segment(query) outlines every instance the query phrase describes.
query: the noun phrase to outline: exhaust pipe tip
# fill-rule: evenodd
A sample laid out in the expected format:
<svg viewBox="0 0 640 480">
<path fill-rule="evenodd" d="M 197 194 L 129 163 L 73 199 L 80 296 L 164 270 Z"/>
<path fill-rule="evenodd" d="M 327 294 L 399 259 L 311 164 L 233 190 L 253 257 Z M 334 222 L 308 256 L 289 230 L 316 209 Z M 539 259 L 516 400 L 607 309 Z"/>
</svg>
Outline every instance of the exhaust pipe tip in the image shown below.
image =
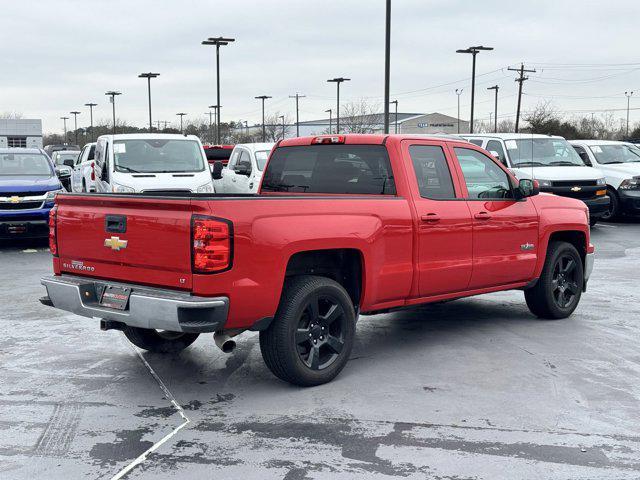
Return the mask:
<svg viewBox="0 0 640 480">
<path fill-rule="evenodd" d="M 219 333 L 215 332 L 214 335 L 214 340 L 217 347 L 224 353 L 231 353 L 236 347 L 236 342 L 227 334 L 223 333 Z"/>
</svg>

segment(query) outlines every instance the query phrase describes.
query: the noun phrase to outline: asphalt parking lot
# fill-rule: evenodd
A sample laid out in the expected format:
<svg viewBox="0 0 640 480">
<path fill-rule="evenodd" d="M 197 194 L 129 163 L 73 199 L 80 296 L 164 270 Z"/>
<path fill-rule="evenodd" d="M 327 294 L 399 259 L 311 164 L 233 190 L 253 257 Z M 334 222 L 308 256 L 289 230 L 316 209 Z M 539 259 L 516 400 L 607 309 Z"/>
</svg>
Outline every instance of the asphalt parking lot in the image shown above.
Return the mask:
<svg viewBox="0 0 640 480">
<path fill-rule="evenodd" d="M 232 356 L 218 351 L 209 335 L 201 336 L 191 348 L 174 357 L 142 353 L 131 347 L 119 331 L 100 332 L 98 323 L 40 305 L 37 300 L 44 292 L 38 280 L 51 269 L 46 243 L 3 243 L 0 248 L 0 262 L 5 279 L 0 285 L 0 365 L 0 477 L 4 479 L 51 478 L 191 478 L 249 479 L 372 478 L 507 479 L 526 478 L 607 479 L 640 478 L 640 308 L 638 300 L 640 253 L 640 223 L 599 224 L 591 233 L 598 255 L 589 289 L 573 317 L 563 321 L 539 321 L 530 315 L 521 292 L 503 292 L 414 310 L 361 318 L 352 359 L 333 383 L 310 389 L 295 388 L 274 378 L 263 364 L 256 334 L 242 334 Z"/>
</svg>

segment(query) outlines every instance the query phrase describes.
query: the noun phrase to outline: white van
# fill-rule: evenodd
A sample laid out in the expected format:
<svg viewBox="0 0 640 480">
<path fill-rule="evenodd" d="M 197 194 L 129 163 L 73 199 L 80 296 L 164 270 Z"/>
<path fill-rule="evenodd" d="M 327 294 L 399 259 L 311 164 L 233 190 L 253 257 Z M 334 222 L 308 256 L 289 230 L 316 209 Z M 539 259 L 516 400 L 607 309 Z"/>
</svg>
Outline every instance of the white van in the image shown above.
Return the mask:
<svg viewBox="0 0 640 480">
<path fill-rule="evenodd" d="M 614 219 L 624 213 L 640 215 L 640 151 L 635 145 L 625 142 L 601 140 L 570 140 L 571 144 L 585 163 L 602 171 L 606 179 L 608 194 L 611 200 L 609 208 L 602 218 L 606 220 Z"/>
<path fill-rule="evenodd" d="M 196 136 L 175 134 L 120 134 L 100 136 L 97 140 L 95 152 L 96 178 L 96 192 L 131 193 L 141 193 L 158 191 L 192 193 L 214 193 L 211 175 L 201 142 Z"/>
<path fill-rule="evenodd" d="M 563 137 L 537 134 L 495 133 L 497 134 L 465 134 L 460 136 L 488 151 L 514 173 L 517 178 L 533 178 L 539 181 L 541 191 L 581 199 L 589 208 L 591 225 L 595 224 L 608 210 L 610 201 L 606 190 L 604 174 L 596 168 L 586 166 L 575 150 Z"/>
<path fill-rule="evenodd" d="M 275 143 L 249 143 L 247 144 L 239 144 L 235 146 L 231 154 L 227 166 L 217 171 L 214 166 L 214 185 L 216 193 L 256 193 L 260 185 L 264 169 L 270 153 Z"/>
</svg>

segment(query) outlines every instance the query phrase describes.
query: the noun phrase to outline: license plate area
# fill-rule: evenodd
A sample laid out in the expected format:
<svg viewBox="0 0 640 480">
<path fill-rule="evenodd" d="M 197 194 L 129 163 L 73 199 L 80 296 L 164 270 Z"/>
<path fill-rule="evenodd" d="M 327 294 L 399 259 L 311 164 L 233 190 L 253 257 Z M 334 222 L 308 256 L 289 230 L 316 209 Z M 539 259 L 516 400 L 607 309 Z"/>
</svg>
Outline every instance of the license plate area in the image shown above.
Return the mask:
<svg viewBox="0 0 640 480">
<path fill-rule="evenodd" d="M 103 291 L 99 293 L 99 305 L 103 307 L 110 308 L 117 310 L 126 310 L 128 307 L 129 299 L 131 292 L 130 288 L 106 285 L 101 290 Z"/>
</svg>

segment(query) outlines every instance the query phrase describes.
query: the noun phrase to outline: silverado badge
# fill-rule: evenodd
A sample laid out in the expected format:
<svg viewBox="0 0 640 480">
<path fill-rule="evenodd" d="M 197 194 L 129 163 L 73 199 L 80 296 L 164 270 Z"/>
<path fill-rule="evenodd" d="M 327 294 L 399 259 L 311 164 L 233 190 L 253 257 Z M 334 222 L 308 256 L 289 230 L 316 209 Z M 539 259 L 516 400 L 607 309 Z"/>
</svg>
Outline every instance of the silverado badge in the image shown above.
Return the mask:
<svg viewBox="0 0 640 480">
<path fill-rule="evenodd" d="M 527 242 L 527 243 L 521 245 L 521 249 L 522 251 L 526 251 L 533 250 L 535 247 L 535 245 Z"/>
<path fill-rule="evenodd" d="M 104 246 L 110 248 L 115 251 L 118 251 L 127 247 L 128 241 L 126 240 L 122 240 L 118 237 L 116 235 L 104 240 Z"/>
<path fill-rule="evenodd" d="M 576 192 L 581 191 L 581 187 L 577 186 L 575 186 L 571 188 L 571 191 Z"/>
</svg>

